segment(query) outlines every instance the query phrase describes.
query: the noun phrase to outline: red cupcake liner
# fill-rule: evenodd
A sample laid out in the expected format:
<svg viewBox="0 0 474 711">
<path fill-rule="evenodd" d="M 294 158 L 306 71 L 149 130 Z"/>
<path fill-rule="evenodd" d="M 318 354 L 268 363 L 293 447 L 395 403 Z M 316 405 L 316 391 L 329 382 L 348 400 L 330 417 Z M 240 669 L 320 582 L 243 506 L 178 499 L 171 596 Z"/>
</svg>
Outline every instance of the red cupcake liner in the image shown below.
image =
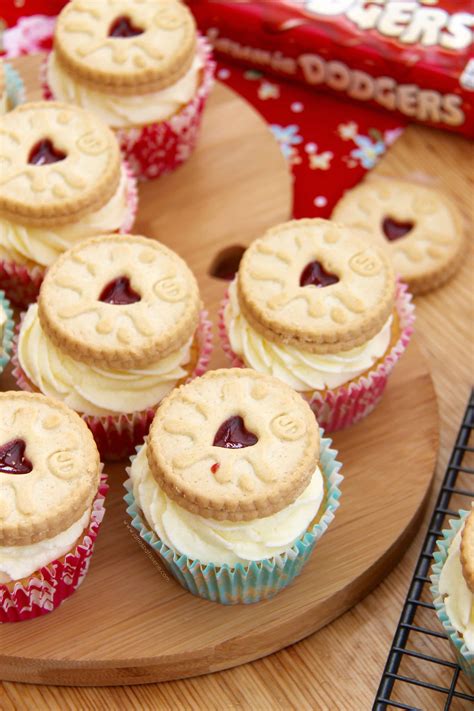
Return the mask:
<svg viewBox="0 0 474 711">
<path fill-rule="evenodd" d="M 39 265 L 29 266 L 17 263 L 10 260 L 0 259 L 0 290 L 4 291 L 11 303 L 21 308 L 25 308 L 31 303 L 35 302 L 38 296 L 40 287 L 47 269 Z M 132 228 L 138 208 L 138 197 L 137 182 L 133 172 L 125 159 L 122 164 L 126 174 L 126 193 L 128 209 L 123 222 L 117 232 L 128 233 Z"/>
<path fill-rule="evenodd" d="M 400 335 L 397 341 L 386 354 L 382 362 L 374 369 L 347 384 L 331 389 L 309 393 L 300 393 L 309 403 L 317 419 L 318 423 L 326 432 L 334 432 L 356 423 L 371 413 L 382 397 L 388 378 L 396 363 L 406 349 L 411 338 L 415 318 L 412 297 L 404 283 L 397 282 L 395 304 L 399 320 Z M 219 308 L 218 329 L 222 347 L 233 367 L 248 367 L 232 350 L 228 337 L 224 319 L 224 311 L 229 301 L 228 291 Z"/>
<path fill-rule="evenodd" d="M 94 436 L 101 458 L 110 461 L 119 460 L 130 456 L 134 453 L 137 445 L 141 444 L 147 434 L 159 403 L 154 406 L 142 411 L 128 414 L 101 416 L 81 415 Z M 212 324 L 208 318 L 207 311 L 202 310 L 200 314 L 200 321 L 197 332 L 199 347 L 199 356 L 193 371 L 185 381 L 188 382 L 205 373 L 212 353 Z M 17 354 L 18 336 L 23 318 L 21 317 L 14 340 L 14 347 L 12 359 L 13 375 L 20 389 L 28 391 L 35 390 L 20 365 Z"/>
<path fill-rule="evenodd" d="M 7 297 L 12 304 L 21 308 L 25 308 L 29 304 L 36 301 L 45 271 L 42 267 L 36 265 L 31 267 L 8 260 L 4 259 L 0 259 L 0 290 L 4 291 Z"/>
<path fill-rule="evenodd" d="M 92 505 L 91 519 L 87 529 L 83 534 L 81 542 L 77 544 L 74 549 L 61 558 L 50 563 L 29 576 L 27 582 L 22 581 L 6 584 L 0 584 L 0 623 L 21 621 L 35 618 L 47 614 L 55 609 L 78 588 L 84 579 L 88 570 L 95 543 L 101 523 L 105 513 L 104 502 L 108 488 L 106 475 L 102 473 L 98 491 Z"/>
<path fill-rule="evenodd" d="M 204 107 L 213 84 L 215 66 L 210 45 L 203 37 L 198 36 L 198 50 L 204 61 L 203 76 L 197 92 L 193 99 L 178 112 L 168 120 L 142 126 L 115 130 L 124 157 L 139 180 L 154 179 L 173 171 L 185 162 L 191 155 L 196 145 Z M 55 98 L 46 80 L 45 63 L 40 76 L 44 98 L 49 100 Z"/>
</svg>

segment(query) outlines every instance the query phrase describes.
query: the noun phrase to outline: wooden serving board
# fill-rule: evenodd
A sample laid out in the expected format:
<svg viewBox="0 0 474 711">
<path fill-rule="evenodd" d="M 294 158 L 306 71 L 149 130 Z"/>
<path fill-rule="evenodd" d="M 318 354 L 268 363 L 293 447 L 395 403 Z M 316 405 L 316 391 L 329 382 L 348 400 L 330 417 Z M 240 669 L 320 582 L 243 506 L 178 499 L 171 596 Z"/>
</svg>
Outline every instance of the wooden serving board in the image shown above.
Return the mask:
<svg viewBox="0 0 474 711">
<path fill-rule="evenodd" d="M 274 599 L 254 605 L 226 607 L 196 598 L 182 589 L 153 557 L 144 554 L 142 543 L 130 526 L 123 499 L 124 463 L 106 466 L 111 486 L 105 518 L 88 575 L 79 590 L 55 612 L 34 621 L 0 626 L 0 679 L 41 684 L 98 685 L 136 684 L 180 678 L 224 669 L 261 657 L 307 636 L 349 609 L 381 581 L 404 553 L 418 526 L 434 470 L 438 441 L 438 422 L 435 393 L 427 366 L 415 340 L 396 368 L 381 404 L 366 420 L 334 437 L 345 475 L 340 510 L 299 579 Z M 218 84 L 208 106 L 199 148 L 189 163 L 172 176 L 140 186 L 141 203 L 135 231 L 163 240 L 183 255 L 197 275 L 204 302 L 214 320 L 226 283 L 209 275 L 217 254 L 231 245 L 245 245 L 265 228 L 290 216 L 291 182 L 280 153 L 264 122 L 247 104 L 229 90 Z M 225 358 L 216 341 L 211 367 L 226 366 Z M 0 379 L 0 390 L 14 386 L 8 371 Z"/>
</svg>

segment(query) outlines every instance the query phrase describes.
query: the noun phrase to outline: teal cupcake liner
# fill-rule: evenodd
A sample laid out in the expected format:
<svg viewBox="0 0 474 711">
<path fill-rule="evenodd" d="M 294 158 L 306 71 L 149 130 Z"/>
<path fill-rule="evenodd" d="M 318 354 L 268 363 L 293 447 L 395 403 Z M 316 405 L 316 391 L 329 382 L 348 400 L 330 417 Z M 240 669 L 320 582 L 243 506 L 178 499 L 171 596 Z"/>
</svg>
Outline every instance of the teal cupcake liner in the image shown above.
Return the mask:
<svg viewBox="0 0 474 711">
<path fill-rule="evenodd" d="M 9 108 L 13 109 L 17 106 L 25 101 L 25 91 L 23 82 L 19 73 L 11 65 L 4 61 L 4 67 Z"/>
<path fill-rule="evenodd" d="M 1 374 L 9 361 L 13 343 L 13 335 L 14 329 L 13 312 L 8 301 L 5 296 L 4 292 L 0 290 L 0 305 L 6 313 L 7 318 L 1 343 L 0 352 L 0 372 Z"/>
<path fill-rule="evenodd" d="M 448 616 L 445 605 L 443 596 L 439 591 L 439 582 L 442 569 L 446 561 L 451 543 L 455 536 L 462 526 L 466 517 L 470 512 L 465 510 L 461 510 L 457 519 L 450 520 L 449 524 L 450 528 L 442 531 L 443 538 L 437 541 L 438 550 L 434 552 L 434 558 L 435 562 L 432 567 L 431 576 L 430 575 L 432 584 L 430 588 L 437 615 L 443 626 L 454 649 L 459 665 L 471 681 L 474 682 L 474 652 L 470 652 L 464 642 L 463 638 L 453 626 Z"/>
<path fill-rule="evenodd" d="M 337 451 L 331 448 L 332 440 L 324 436 L 321 429 L 321 443 L 320 466 L 326 485 L 326 508 L 320 520 L 297 540 L 289 551 L 281 555 L 251 563 L 247 566 L 238 563 L 234 568 L 228 565 L 201 564 L 198 560 L 192 560 L 168 547 L 149 527 L 133 495 L 131 478 L 125 481 L 127 510 L 132 519 L 132 525 L 161 559 L 168 570 L 184 588 L 193 594 L 207 600 L 224 604 L 252 603 L 271 598 L 291 583 L 300 573 L 314 549 L 316 544 L 334 518 L 341 494 L 339 486 L 344 477 L 340 474 L 341 463 L 336 460 Z"/>
</svg>

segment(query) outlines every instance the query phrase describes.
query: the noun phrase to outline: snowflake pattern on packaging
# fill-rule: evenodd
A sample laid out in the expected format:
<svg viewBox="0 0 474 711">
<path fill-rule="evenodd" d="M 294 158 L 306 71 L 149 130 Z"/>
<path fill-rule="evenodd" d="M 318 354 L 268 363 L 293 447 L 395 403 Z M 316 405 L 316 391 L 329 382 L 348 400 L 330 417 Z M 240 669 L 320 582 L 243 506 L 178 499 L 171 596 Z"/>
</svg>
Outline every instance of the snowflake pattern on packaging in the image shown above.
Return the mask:
<svg viewBox="0 0 474 711">
<path fill-rule="evenodd" d="M 106 475 L 102 474 L 98 491 L 93 503 L 90 523 L 81 540 L 71 552 L 37 571 L 27 578 L 14 582 L 0 585 L 0 623 L 21 621 L 35 618 L 53 611 L 79 587 L 85 577 L 89 567 L 99 529 L 105 513 L 104 502 L 108 488 Z"/>
</svg>

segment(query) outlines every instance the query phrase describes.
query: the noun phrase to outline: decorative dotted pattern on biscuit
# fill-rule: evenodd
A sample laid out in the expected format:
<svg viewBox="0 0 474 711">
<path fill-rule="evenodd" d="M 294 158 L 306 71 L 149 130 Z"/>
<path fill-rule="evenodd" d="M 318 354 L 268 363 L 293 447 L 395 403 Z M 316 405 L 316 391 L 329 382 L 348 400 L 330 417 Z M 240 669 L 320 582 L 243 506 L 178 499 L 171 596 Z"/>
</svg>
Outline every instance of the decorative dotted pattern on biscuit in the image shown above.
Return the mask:
<svg viewBox="0 0 474 711">
<path fill-rule="evenodd" d="M 181 258 L 159 242 L 135 235 L 106 235 L 83 242 L 60 257 L 48 272 L 42 285 L 38 302 L 42 328 L 53 343 L 76 360 L 116 368 L 143 367 L 159 360 L 183 345 L 193 336 L 198 322 L 200 303 L 197 283 L 192 273 Z M 137 301 L 119 305 L 100 300 L 105 288 L 124 278 L 129 281 L 130 287 L 136 295 Z"/>
<path fill-rule="evenodd" d="M 116 139 L 108 127 L 92 114 L 79 108 L 56 102 L 37 102 L 22 105 L 0 118 L 0 214 L 10 219 L 35 224 L 59 224 L 76 220 L 84 214 L 100 209 L 110 198 L 117 188 L 120 178 L 120 153 Z M 49 144 L 49 148 L 63 158 L 45 165 L 32 163 L 34 156 L 45 142 Z"/>
<path fill-rule="evenodd" d="M 460 553 L 463 576 L 470 591 L 474 594 L 474 508 L 465 520 L 464 526 L 462 531 Z"/>
<path fill-rule="evenodd" d="M 25 545 L 56 535 L 71 526 L 90 505 L 98 487 L 100 471 L 99 456 L 91 433 L 79 416 L 65 406 L 41 395 L 18 392 L 1 392 L 0 397 L 0 546 Z M 23 450 L 23 457 L 19 460 L 18 454 L 8 460 L 8 447 L 18 446 L 18 442 Z M 11 461 L 27 462 L 28 466 L 19 467 L 20 473 L 8 472 Z"/>
<path fill-rule="evenodd" d="M 340 225 L 321 219 L 302 219 L 282 224 L 270 230 L 247 249 L 240 266 L 237 279 L 238 298 L 242 312 L 253 327 L 265 337 L 278 343 L 287 343 L 312 352 L 336 352 L 348 349 L 365 342 L 380 330 L 394 308 L 395 280 L 390 261 L 382 251 L 374 247 L 366 237 Z M 316 261 L 335 282 L 327 286 L 300 285 L 305 270 Z"/>
<path fill-rule="evenodd" d="M 60 13 L 56 29 L 54 46 L 58 60 L 65 68 L 79 79 L 97 85 L 101 90 L 132 94 L 161 89 L 174 83 L 189 69 L 194 56 L 196 43 L 196 27 L 192 14 L 182 3 L 175 0 L 110 0 L 104 3 L 93 0 L 72 0 Z M 125 25 L 125 29 L 120 36 L 113 36 L 114 27 L 119 24 Z"/>
<path fill-rule="evenodd" d="M 452 276 L 460 265 L 465 245 L 461 216 L 457 208 L 447 196 L 428 187 L 402 180 L 383 178 L 369 178 L 361 185 L 347 192 L 335 207 L 332 218 L 337 221 L 368 232 L 377 244 L 386 249 L 392 260 L 396 272 L 407 282 L 414 293 L 421 293 L 437 287 Z"/>
<path fill-rule="evenodd" d="M 307 486 L 318 464 L 319 448 L 319 432 L 314 416 L 306 402 L 290 388 L 275 378 L 244 369 L 224 369 L 211 372 L 178 389 L 162 402 L 151 427 L 147 452 L 151 470 L 163 490 L 182 507 L 206 517 L 227 520 L 249 520 L 271 515 L 294 501 Z M 238 417 L 248 444 L 238 449 L 239 433 L 231 446 L 215 445 L 215 439 L 226 425 Z"/>
</svg>

